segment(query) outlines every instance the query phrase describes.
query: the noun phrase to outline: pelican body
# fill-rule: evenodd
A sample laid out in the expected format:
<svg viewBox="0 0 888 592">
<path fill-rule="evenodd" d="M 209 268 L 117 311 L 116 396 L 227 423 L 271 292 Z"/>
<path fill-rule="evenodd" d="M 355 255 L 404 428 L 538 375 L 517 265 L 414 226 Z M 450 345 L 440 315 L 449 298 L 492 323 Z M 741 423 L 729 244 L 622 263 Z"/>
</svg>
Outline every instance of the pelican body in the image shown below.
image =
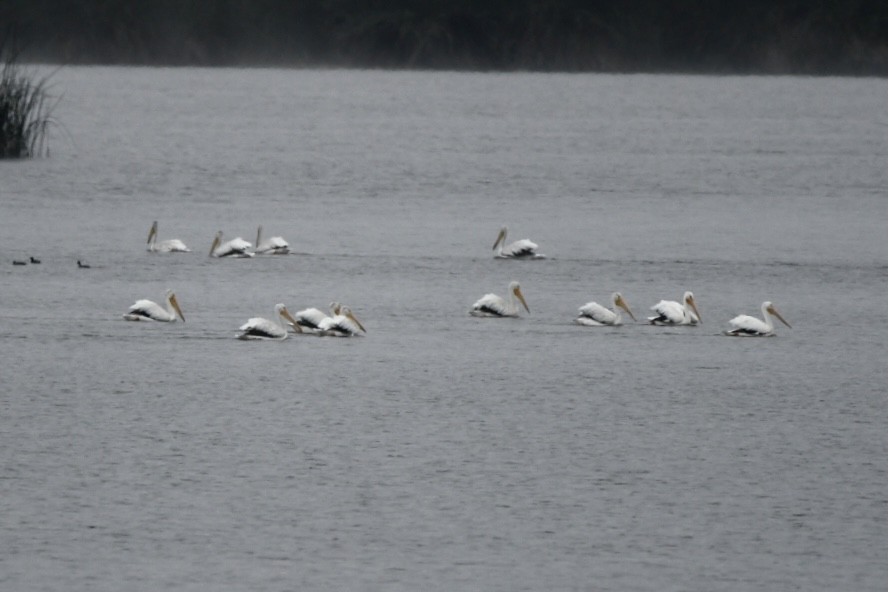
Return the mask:
<svg viewBox="0 0 888 592">
<path fill-rule="evenodd" d="M 726 331 L 725 334 L 731 336 L 775 336 L 772 315 L 778 318 L 782 323 L 791 328 L 791 325 L 783 318 L 770 301 L 764 301 L 761 306 L 762 320 L 748 315 L 740 315 L 730 320 L 731 329 Z"/>
<path fill-rule="evenodd" d="M 168 289 L 165 294 L 165 306 L 161 306 L 157 303 L 153 301 L 145 299 L 141 299 L 135 302 L 123 316 L 124 319 L 130 321 L 144 321 L 149 320 L 163 322 L 175 322 L 179 317 L 184 323 L 185 319 L 175 295 L 172 290 Z"/>
<path fill-rule="evenodd" d="M 697 308 L 695 298 L 692 292 L 688 291 L 683 294 L 682 303 L 662 300 L 650 308 L 658 314 L 648 318 L 649 322 L 654 325 L 673 326 L 693 326 L 702 323 L 701 317 Z"/>
<path fill-rule="evenodd" d="M 303 332 L 316 333 L 320 332 L 320 328 L 323 323 L 328 322 L 334 317 L 340 313 L 341 305 L 337 302 L 332 302 L 329 304 L 330 316 L 317 308 L 309 308 L 298 311 L 294 315 L 296 323 Z"/>
<path fill-rule="evenodd" d="M 147 243 L 149 252 L 190 252 L 190 250 L 180 239 L 170 239 L 158 242 L 157 243 L 158 226 L 158 222 L 154 221 L 149 231 L 148 239 Z"/>
<path fill-rule="evenodd" d="M 579 316 L 575 319 L 575 323 L 586 326 L 617 326 L 622 324 L 622 317 L 617 308 L 624 310 L 634 321 L 636 320 L 627 303 L 619 292 L 614 292 L 611 297 L 612 304 L 612 308 L 607 308 L 593 301 L 585 304 L 579 308 Z"/>
<path fill-rule="evenodd" d="M 261 238 L 262 232 L 262 226 L 260 225 L 257 230 L 255 254 L 259 255 L 268 254 L 278 255 L 283 254 L 287 254 L 291 253 L 288 242 L 279 236 L 276 236 L 269 238 L 263 242 Z"/>
<path fill-rule="evenodd" d="M 518 281 L 512 281 L 508 287 L 509 299 L 508 301 L 497 295 L 492 293 L 488 293 L 474 303 L 470 315 L 478 317 L 492 317 L 496 318 L 507 317 L 519 317 L 519 302 L 529 314 L 530 311 L 522 292 Z"/>
<path fill-rule="evenodd" d="M 506 245 L 506 241 L 508 228 L 504 226 L 500 230 L 497 238 L 493 246 L 493 250 L 496 251 L 495 258 L 508 259 L 542 259 L 546 256 L 537 252 L 538 245 L 528 239 L 521 239 Z"/>
<path fill-rule="evenodd" d="M 223 233 L 220 229 L 216 234 L 209 253 L 211 257 L 224 258 L 245 258 L 254 256 L 249 250 L 252 246 L 250 243 L 239 237 L 230 240 L 223 243 L 222 240 Z"/>
<path fill-rule="evenodd" d="M 359 336 L 362 332 L 366 334 L 366 329 L 354 315 L 348 306 L 339 306 L 338 314 L 336 314 L 332 317 L 328 317 L 321 322 L 317 334 L 321 336 L 344 337 L 350 337 Z"/>
<path fill-rule="evenodd" d="M 243 325 L 238 329 L 242 332 L 236 338 L 243 340 L 283 340 L 287 338 L 289 332 L 287 326 L 281 323 L 281 319 L 285 320 L 289 326 L 293 326 L 298 332 L 301 332 L 296 324 L 296 320 L 291 315 L 283 303 L 275 304 L 274 310 L 275 312 L 274 321 L 259 317 L 251 318 Z"/>
</svg>

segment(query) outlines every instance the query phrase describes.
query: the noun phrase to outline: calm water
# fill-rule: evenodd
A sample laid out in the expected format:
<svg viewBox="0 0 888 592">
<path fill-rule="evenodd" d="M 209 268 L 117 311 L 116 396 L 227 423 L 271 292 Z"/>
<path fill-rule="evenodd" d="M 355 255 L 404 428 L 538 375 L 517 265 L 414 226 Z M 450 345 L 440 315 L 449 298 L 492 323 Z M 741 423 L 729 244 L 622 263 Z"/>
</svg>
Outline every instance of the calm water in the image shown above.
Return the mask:
<svg viewBox="0 0 888 592">
<path fill-rule="evenodd" d="M 717 590 L 883 590 L 888 577 L 888 401 L 886 397 L 888 81 L 869 79 L 415 73 L 335 71 L 65 68 L 51 78 L 59 102 L 49 159 L 0 164 L 0 354 L 3 386 L 0 405 L 0 587 L 10 590 Z M 335 300 L 349 303 L 369 330 L 365 338 L 243 342 L 233 339 L 238 325 L 284 301 L 293 310 Z M 621 290 L 640 319 L 659 299 L 678 299 L 687 288 L 695 292 L 705 324 L 696 328 L 657 328 L 641 323 L 593 330 L 571 324 L 578 306 Z M 252 240 L 258 225 L 289 240 L 299 256 L 218 261 L 205 256 L 216 229 Z M 719 335 L 734 314 L 755 313 L 764 299 L 773 300 L 793 326 L 771 339 L 732 339 Z M 532 311 L 518 320 L 475 320 L 466 311 L 485 292 L 503 293 L 511 279 L 520 280 Z M 120 315 L 137 298 L 160 299 L 167 286 L 176 290 L 188 323 L 126 323 Z M 502 224 L 539 243 L 548 261 L 494 261 L 491 246 Z M 182 238 L 195 252 L 182 255 L 149 254 L 144 243 L 153 219 L 160 220 L 160 238 Z M 13 267 L 11 261 L 33 255 L 43 264 Z"/>
</svg>

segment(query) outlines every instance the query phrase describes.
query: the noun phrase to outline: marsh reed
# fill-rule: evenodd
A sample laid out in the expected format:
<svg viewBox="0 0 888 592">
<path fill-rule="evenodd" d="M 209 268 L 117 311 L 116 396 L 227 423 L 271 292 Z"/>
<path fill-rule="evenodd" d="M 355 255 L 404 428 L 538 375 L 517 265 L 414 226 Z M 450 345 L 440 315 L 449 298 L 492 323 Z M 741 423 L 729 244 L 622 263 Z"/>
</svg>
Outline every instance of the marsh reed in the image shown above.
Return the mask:
<svg viewBox="0 0 888 592">
<path fill-rule="evenodd" d="M 35 79 L 24 72 L 16 61 L 16 55 L 13 51 L 4 57 L 0 46 L 0 57 L 3 57 L 3 65 L 0 74 L 0 158 L 24 158 L 48 155 L 48 129 L 52 121 L 51 116 L 52 107 L 47 91 L 47 77 Z"/>
</svg>

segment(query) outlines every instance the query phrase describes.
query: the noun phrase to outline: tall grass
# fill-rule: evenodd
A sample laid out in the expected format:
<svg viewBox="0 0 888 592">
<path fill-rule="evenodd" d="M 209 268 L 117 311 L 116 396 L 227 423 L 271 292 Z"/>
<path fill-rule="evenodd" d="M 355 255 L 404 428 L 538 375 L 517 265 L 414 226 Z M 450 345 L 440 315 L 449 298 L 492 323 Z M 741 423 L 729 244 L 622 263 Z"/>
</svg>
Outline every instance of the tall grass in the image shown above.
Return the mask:
<svg viewBox="0 0 888 592">
<path fill-rule="evenodd" d="M 51 122 L 52 105 L 48 103 L 47 78 L 34 79 L 22 71 L 13 54 L 3 59 L 3 67 L 0 76 L 0 158 L 24 158 L 48 155 L 48 129 Z"/>
</svg>

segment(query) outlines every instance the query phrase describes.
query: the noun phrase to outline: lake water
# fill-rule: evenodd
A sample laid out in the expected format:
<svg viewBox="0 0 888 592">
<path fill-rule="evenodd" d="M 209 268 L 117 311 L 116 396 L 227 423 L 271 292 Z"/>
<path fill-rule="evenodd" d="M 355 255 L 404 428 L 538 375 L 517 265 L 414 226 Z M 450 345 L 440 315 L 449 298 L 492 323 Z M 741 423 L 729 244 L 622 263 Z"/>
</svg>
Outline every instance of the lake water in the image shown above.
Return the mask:
<svg viewBox="0 0 888 592">
<path fill-rule="evenodd" d="M 883 590 L 888 577 L 888 406 L 885 345 L 888 322 L 888 81 L 879 79 L 419 73 L 374 71 L 88 68 L 59 69 L 50 80 L 57 104 L 49 158 L 0 163 L 0 360 L 0 587 L 6 590 L 600 590 L 604 591 Z M 234 339 L 238 325 L 282 302 L 295 310 L 335 300 L 349 304 L 368 329 L 363 338 L 245 342 Z M 235 261 L 207 257 L 214 232 L 254 240 L 257 225 L 288 240 L 298 255 Z M 615 328 L 587 328 L 572 324 L 578 306 L 620 289 L 640 321 Z M 773 300 L 793 328 L 778 325 L 776 339 L 738 339 L 720 335 L 736 313 L 757 314 L 762 300 Z M 693 289 L 705 324 L 694 328 L 656 328 L 642 321 L 651 305 Z M 512 279 L 520 281 L 532 312 L 517 319 L 476 319 L 466 313 L 487 291 L 503 294 Z M 166 288 L 176 289 L 187 323 L 127 323 L 120 317 L 136 298 L 161 299 Z M 504 223 L 513 239 L 530 237 L 548 257 L 545 261 L 496 261 L 490 247 Z M 151 221 L 160 221 L 160 238 L 182 238 L 195 252 L 176 255 L 148 254 L 144 244 Z M 42 265 L 12 266 L 33 255 Z"/>
</svg>

